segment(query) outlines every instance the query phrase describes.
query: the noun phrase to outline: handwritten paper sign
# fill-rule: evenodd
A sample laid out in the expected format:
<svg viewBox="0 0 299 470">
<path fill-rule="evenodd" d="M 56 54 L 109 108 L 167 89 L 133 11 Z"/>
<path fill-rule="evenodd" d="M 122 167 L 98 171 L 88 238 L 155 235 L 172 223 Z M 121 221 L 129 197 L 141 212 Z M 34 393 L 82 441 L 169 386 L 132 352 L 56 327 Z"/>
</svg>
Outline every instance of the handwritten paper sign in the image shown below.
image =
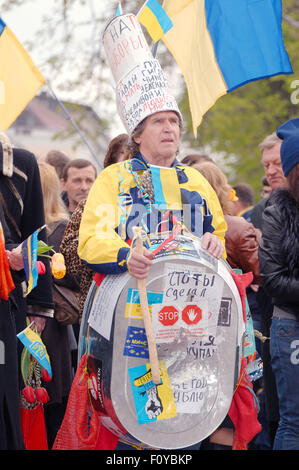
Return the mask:
<svg viewBox="0 0 299 470">
<path fill-rule="evenodd" d="M 139 123 L 148 116 L 156 112 L 170 110 L 175 111 L 180 115 L 176 101 L 169 90 L 167 80 L 159 63 L 153 56 L 146 41 L 137 18 L 131 14 L 115 17 L 108 25 L 103 35 L 103 43 L 111 70 L 115 81 L 117 107 L 120 117 L 128 132 L 132 132 Z"/>
<path fill-rule="evenodd" d="M 137 18 L 132 14 L 128 14 L 117 17 L 109 23 L 103 35 L 103 43 L 108 60 L 114 79 L 116 83 L 132 69 L 141 62 L 152 59 L 152 55 L 144 36 Z"/>
<path fill-rule="evenodd" d="M 190 413 L 197 414 L 201 409 L 204 403 L 208 388 L 208 380 L 206 376 L 198 377 L 186 378 L 183 382 L 172 384 L 174 399 L 176 408 L 178 413 Z"/>
<path fill-rule="evenodd" d="M 166 78 L 158 61 L 154 59 L 143 61 L 139 64 L 120 80 L 116 87 L 116 93 L 117 107 L 121 117 L 127 123 L 130 130 L 134 129 L 139 122 L 147 116 L 156 112 L 167 110 L 171 110 L 178 111 L 176 101 L 170 92 Z"/>
<path fill-rule="evenodd" d="M 164 268 L 164 279 L 163 300 L 163 304 L 152 305 L 152 311 L 153 325 L 155 332 L 157 343 L 172 342 L 183 333 L 186 337 L 195 338 L 202 337 L 207 338 L 211 336 L 215 337 L 221 303 L 224 281 L 216 274 L 203 267 L 191 269 L 188 265 L 177 265 L 173 263 L 167 263 Z"/>
</svg>

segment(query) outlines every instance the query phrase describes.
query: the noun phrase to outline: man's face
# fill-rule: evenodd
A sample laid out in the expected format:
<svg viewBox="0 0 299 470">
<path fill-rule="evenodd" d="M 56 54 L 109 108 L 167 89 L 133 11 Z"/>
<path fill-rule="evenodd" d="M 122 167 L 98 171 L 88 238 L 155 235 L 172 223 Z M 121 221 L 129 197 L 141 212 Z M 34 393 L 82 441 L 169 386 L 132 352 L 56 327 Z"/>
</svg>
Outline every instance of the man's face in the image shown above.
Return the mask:
<svg viewBox="0 0 299 470">
<path fill-rule="evenodd" d="M 179 119 L 176 113 L 172 111 L 164 111 L 153 114 L 146 119 L 145 126 L 140 136 L 135 138 L 136 143 L 138 143 L 141 154 L 151 163 L 158 165 L 174 159 L 179 146 L 180 134 Z"/>
<path fill-rule="evenodd" d="M 68 197 L 69 201 L 69 208 L 72 212 L 79 202 L 87 197 L 90 189 L 95 180 L 95 176 L 96 177 L 94 168 L 91 166 L 87 166 L 82 168 L 69 167 L 67 175 L 67 181 L 62 180 L 63 190 L 67 192 Z"/>
<path fill-rule="evenodd" d="M 272 190 L 280 187 L 285 186 L 287 181 L 283 173 L 281 164 L 280 151 L 281 143 L 279 142 L 269 149 L 264 149 L 262 156 L 262 162 L 264 166 L 266 178 Z"/>
</svg>

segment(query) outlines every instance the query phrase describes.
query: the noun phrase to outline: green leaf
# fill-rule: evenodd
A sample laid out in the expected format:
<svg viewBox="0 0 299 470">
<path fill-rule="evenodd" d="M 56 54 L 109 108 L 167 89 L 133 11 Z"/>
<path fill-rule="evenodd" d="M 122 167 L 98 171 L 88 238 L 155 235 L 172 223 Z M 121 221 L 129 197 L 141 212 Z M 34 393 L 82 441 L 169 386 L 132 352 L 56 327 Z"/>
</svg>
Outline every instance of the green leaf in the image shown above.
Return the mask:
<svg viewBox="0 0 299 470">
<path fill-rule="evenodd" d="M 30 365 L 31 361 L 30 358 L 30 354 L 27 348 L 24 347 L 21 356 L 21 371 L 24 383 L 25 385 L 27 382 L 27 381 L 29 374 Z"/>
<path fill-rule="evenodd" d="M 40 256 L 41 256 L 45 253 L 50 252 L 48 251 L 53 251 L 53 246 L 50 246 L 46 244 L 46 243 L 41 240 L 38 240 L 37 249 L 37 255 Z"/>
</svg>

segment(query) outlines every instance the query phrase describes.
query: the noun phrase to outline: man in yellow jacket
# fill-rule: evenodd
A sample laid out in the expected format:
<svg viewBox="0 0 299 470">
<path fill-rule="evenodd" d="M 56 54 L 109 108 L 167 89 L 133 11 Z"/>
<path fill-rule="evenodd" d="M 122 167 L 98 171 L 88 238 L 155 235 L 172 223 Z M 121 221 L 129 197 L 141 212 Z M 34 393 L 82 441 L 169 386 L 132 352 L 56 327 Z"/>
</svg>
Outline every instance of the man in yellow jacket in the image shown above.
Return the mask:
<svg viewBox="0 0 299 470">
<path fill-rule="evenodd" d="M 128 241 L 133 238 L 133 227 L 138 225 L 143 227 L 149 235 L 159 230 L 162 218 L 166 210 L 171 210 L 179 221 L 184 223 L 192 234 L 202 239 L 202 247 L 215 257 L 220 258 L 224 252 L 224 239 L 226 225 L 218 199 L 214 191 L 207 181 L 197 170 L 180 164 L 176 158 L 181 134 L 181 117 L 174 111 L 160 111 L 152 114 L 144 119 L 134 130 L 131 135 L 131 158 L 127 161 L 115 164 L 102 171 L 90 191 L 85 207 L 80 228 L 78 254 L 96 273 L 115 274 L 129 270 L 132 276 L 141 279 L 147 277 L 151 264 L 152 252 L 145 247 L 142 255 L 137 253 L 135 249 L 131 250 Z"/>
</svg>

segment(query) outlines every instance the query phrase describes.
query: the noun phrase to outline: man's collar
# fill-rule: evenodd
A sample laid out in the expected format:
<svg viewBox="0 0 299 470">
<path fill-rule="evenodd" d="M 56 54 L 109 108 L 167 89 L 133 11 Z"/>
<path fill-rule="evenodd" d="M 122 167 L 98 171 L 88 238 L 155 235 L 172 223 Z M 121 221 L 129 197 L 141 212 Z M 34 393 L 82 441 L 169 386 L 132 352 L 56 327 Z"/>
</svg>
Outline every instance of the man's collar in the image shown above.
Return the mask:
<svg viewBox="0 0 299 470">
<path fill-rule="evenodd" d="M 150 166 L 150 164 L 149 163 L 141 153 L 137 153 L 131 159 L 132 170 L 135 171 L 140 171 L 148 169 Z M 172 167 L 176 167 L 179 163 L 179 161 L 175 158 L 171 166 Z"/>
</svg>

